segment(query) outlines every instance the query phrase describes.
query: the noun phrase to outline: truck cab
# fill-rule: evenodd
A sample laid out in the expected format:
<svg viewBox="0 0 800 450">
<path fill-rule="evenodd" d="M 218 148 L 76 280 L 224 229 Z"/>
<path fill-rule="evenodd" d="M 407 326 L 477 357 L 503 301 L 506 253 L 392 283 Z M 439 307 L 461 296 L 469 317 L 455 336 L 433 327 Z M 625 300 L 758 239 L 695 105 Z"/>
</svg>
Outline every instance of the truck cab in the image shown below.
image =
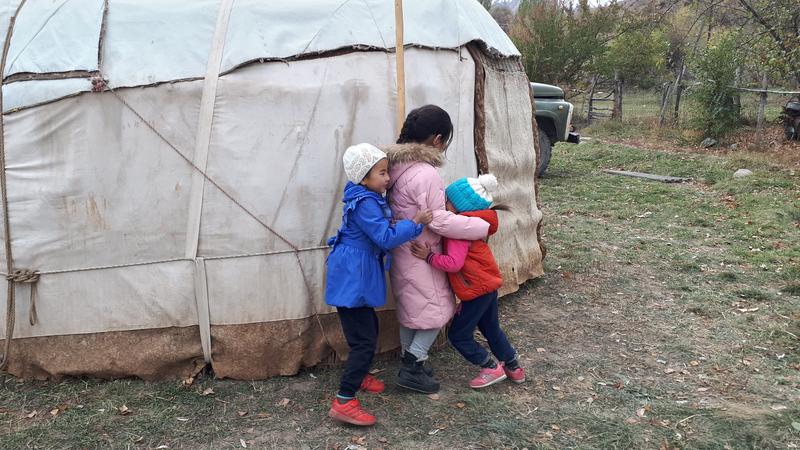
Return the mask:
<svg viewBox="0 0 800 450">
<path fill-rule="evenodd" d="M 550 161 L 552 150 L 552 145 L 558 142 L 565 142 L 577 144 L 580 142 L 580 135 L 574 131 L 572 124 L 573 105 L 565 100 L 564 91 L 559 87 L 547 84 L 531 82 L 530 86 L 533 94 L 536 112 L 535 114 L 539 132 L 540 154 L 540 161 L 537 175 L 541 176 L 545 173 Z"/>
</svg>

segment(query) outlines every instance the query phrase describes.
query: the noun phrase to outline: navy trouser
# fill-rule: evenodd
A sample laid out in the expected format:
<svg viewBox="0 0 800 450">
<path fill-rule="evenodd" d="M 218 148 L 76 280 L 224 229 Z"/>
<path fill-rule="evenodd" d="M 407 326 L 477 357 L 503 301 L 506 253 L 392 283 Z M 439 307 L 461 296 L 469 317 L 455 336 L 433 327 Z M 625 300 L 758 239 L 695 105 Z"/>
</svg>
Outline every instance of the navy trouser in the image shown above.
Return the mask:
<svg viewBox="0 0 800 450">
<path fill-rule="evenodd" d="M 469 301 L 462 301 L 460 311 L 453 318 L 448 334 L 448 338 L 452 345 L 470 362 L 477 365 L 484 365 L 489 359 L 489 355 L 486 349 L 476 342 L 474 338 L 474 333 L 476 326 L 488 342 L 492 352 L 499 361 L 510 362 L 516 358 L 516 352 L 509 342 L 505 334 L 500 327 L 498 313 L 498 293 L 495 291 Z"/>
<path fill-rule="evenodd" d="M 352 308 L 336 307 L 346 340 L 350 348 L 350 352 L 346 362 L 340 385 L 339 395 L 346 397 L 354 397 L 369 369 L 375 353 L 377 343 L 379 324 L 377 316 L 373 308 L 369 307 Z"/>
</svg>

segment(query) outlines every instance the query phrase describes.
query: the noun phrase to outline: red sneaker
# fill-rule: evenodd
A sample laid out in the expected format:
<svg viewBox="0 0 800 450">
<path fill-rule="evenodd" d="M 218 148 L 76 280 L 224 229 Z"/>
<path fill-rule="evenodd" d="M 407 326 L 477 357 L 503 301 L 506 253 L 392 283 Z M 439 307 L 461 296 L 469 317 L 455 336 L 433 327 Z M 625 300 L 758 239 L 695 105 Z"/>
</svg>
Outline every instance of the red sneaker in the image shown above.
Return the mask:
<svg viewBox="0 0 800 450">
<path fill-rule="evenodd" d="M 338 399 L 334 397 L 329 413 L 329 417 L 337 421 L 359 426 L 369 426 L 374 425 L 376 421 L 375 417 L 362 409 L 359 401 L 355 398 L 341 404 Z"/>
<path fill-rule="evenodd" d="M 370 393 L 377 394 L 384 392 L 385 388 L 385 383 L 370 374 L 367 374 L 363 380 L 360 389 Z"/>
<path fill-rule="evenodd" d="M 474 379 L 470 381 L 470 387 L 474 389 L 478 389 L 490 386 L 506 379 L 507 377 L 503 367 L 500 363 L 494 368 L 482 368 L 478 375 Z"/>
<path fill-rule="evenodd" d="M 517 384 L 522 383 L 526 381 L 525 371 L 522 367 L 518 367 L 514 370 L 509 369 L 503 365 L 504 372 L 509 380 Z"/>
</svg>

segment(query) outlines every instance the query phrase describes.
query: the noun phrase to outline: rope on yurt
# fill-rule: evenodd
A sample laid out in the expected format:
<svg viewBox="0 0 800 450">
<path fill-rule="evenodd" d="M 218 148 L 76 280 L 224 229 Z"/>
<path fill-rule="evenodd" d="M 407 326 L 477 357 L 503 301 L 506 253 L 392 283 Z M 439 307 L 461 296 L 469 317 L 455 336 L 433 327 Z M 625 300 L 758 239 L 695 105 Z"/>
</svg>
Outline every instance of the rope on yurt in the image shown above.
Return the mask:
<svg viewBox="0 0 800 450">
<path fill-rule="evenodd" d="M 195 170 L 199 172 L 206 180 L 249 216 L 284 243 L 289 246 L 296 259 L 309 298 L 313 316 L 319 328 L 325 342 L 338 357 L 336 349 L 332 344 L 319 317 L 319 313 L 315 301 L 315 296 L 299 254 L 304 250 L 294 244 L 261 219 L 203 170 L 199 167 L 173 144 L 134 108 L 113 88 L 106 84 L 106 79 L 101 72 L 100 79 L 95 81 L 97 91 L 104 89 L 113 94 L 115 98 L 138 118 L 161 140 Z"/>
<path fill-rule="evenodd" d="M 6 174 L 5 143 L 2 88 L 2 83 L 0 83 L 0 188 L 2 201 L 5 251 L 7 271 L 10 274 L 6 276 L 7 281 L 6 332 L 3 354 L 0 360 L 0 370 L 5 370 L 9 361 L 10 344 L 13 337 L 16 311 L 15 306 L 15 284 L 20 277 L 14 278 L 13 259 L 10 235 L 10 229 Z M 4 76 L 10 43 L 16 19 L 26 0 L 21 0 L 14 14 L 10 19 L 0 61 L 0 80 Z M 35 284 L 31 284 L 32 308 L 35 300 Z M 38 282 L 38 276 L 26 275 L 30 283 Z M 24 273 L 36 273 L 33 271 L 28 271 Z M 32 315 L 35 316 L 35 308 Z"/>
</svg>

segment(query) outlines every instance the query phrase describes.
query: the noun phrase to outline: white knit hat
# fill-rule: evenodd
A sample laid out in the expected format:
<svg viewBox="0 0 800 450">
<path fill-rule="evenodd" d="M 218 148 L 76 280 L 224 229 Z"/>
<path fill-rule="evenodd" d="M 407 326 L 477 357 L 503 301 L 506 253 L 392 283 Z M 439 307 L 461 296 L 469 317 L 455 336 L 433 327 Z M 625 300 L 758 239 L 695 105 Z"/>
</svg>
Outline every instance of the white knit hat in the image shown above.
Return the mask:
<svg viewBox="0 0 800 450">
<path fill-rule="evenodd" d="M 348 147 L 343 155 L 343 166 L 348 179 L 352 182 L 357 184 L 361 182 L 375 165 L 383 159 L 387 158 L 386 154 L 378 148 L 373 145 L 366 143 L 362 143 Z"/>
</svg>

